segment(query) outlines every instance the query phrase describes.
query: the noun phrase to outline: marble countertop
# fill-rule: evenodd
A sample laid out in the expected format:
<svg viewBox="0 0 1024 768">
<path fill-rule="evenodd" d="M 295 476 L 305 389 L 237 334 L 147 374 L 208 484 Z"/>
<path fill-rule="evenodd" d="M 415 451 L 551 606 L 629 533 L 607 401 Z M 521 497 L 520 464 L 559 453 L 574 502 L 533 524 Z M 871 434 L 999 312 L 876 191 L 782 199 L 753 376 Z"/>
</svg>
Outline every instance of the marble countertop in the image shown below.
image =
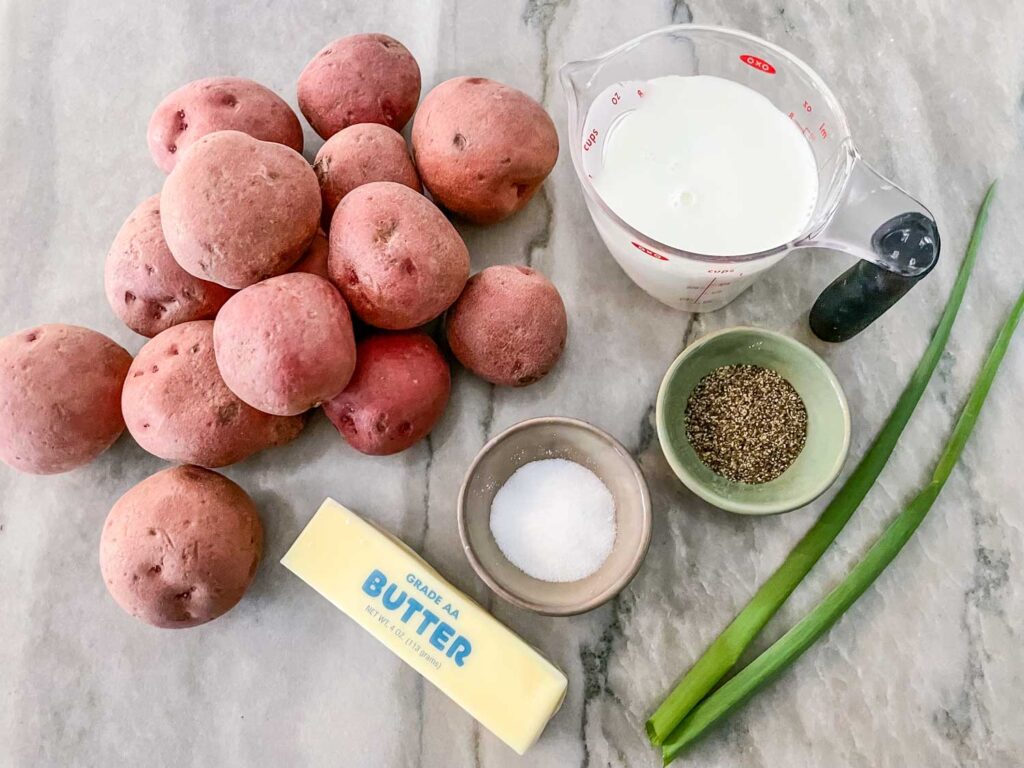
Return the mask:
<svg viewBox="0 0 1024 768">
<path fill-rule="evenodd" d="M 449 411 L 428 440 L 396 458 L 370 458 L 349 450 L 319 415 L 300 440 L 226 470 L 259 502 L 267 535 L 265 560 L 246 599 L 220 621 L 185 632 L 156 631 L 124 615 L 106 594 L 96 560 L 102 520 L 119 494 L 163 465 L 125 438 L 91 467 L 46 479 L 0 469 L 0 766 L 537 766 L 658 766 L 642 732 L 646 715 L 816 518 L 824 501 L 785 516 L 754 520 L 711 509 L 678 484 L 660 452 L 653 424 L 654 400 L 661 373 L 690 339 L 739 322 L 782 330 L 819 350 L 843 381 L 853 413 L 852 458 L 860 456 L 914 367 L 953 280 L 976 208 L 989 179 L 1003 178 L 983 252 L 949 348 L 890 466 L 826 558 L 768 627 L 758 649 L 780 634 L 837 580 L 927 476 L 999 323 L 1024 282 L 1024 152 L 1024 12 L 1012 3 L 980 0 L 967 8 L 951 0 L 617 2 L 573 0 L 382 2 L 295 0 L 271 3 L 10 0 L 0 3 L 0 335 L 43 321 L 74 322 L 104 331 L 135 352 L 143 341 L 118 324 L 102 297 L 102 263 L 108 246 L 128 211 L 162 184 L 144 141 L 149 112 L 163 95 L 188 79 L 234 73 L 262 81 L 295 105 L 294 80 L 310 56 L 335 36 L 381 30 L 404 41 L 420 61 L 426 88 L 455 74 L 491 75 L 541 99 L 562 131 L 563 153 L 544 190 L 519 216 L 486 230 L 462 226 L 476 269 L 502 262 L 529 263 L 547 273 L 563 292 L 570 317 L 570 343 L 552 376 L 522 392 L 492 388 L 459 370 Z M 694 317 L 663 307 L 634 287 L 609 256 L 588 218 L 565 145 L 565 107 L 556 74 L 558 66 L 662 25 L 690 21 L 743 28 L 792 50 L 816 68 L 842 100 L 864 157 L 929 204 L 941 225 L 945 256 L 936 270 L 879 323 L 843 346 L 818 343 L 806 328 L 806 311 L 819 291 L 848 261 L 827 253 L 792 257 L 723 311 Z M 693 766 L 1010 766 L 1024 764 L 1024 660 L 1021 388 L 1024 384 L 1024 340 L 1018 337 L 962 460 L 928 520 L 892 567 L 834 629 L 782 677 L 685 756 Z M 642 572 L 616 600 L 584 616 L 554 620 L 519 611 L 491 596 L 460 553 L 454 499 L 465 468 L 486 439 L 522 418 L 558 414 L 588 419 L 615 434 L 639 458 L 656 503 L 653 541 Z M 571 684 L 565 704 L 527 758 L 518 757 L 277 563 L 324 495 L 331 495 L 399 535 L 567 672 Z M 321 145 L 307 127 L 307 157 Z"/>
</svg>

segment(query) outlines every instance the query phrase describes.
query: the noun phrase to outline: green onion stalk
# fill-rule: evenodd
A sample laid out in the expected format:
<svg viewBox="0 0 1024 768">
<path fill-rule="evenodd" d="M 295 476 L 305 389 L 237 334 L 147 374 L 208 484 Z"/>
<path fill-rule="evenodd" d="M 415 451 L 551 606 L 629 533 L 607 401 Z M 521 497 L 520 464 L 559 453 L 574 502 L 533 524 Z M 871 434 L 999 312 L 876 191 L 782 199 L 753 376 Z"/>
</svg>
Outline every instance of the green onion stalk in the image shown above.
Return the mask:
<svg viewBox="0 0 1024 768">
<path fill-rule="evenodd" d="M 864 456 L 817 521 L 794 548 L 783 563 L 762 586 L 722 633 L 716 638 L 645 724 L 652 745 L 661 745 L 683 719 L 737 663 L 744 651 L 821 557 L 847 523 L 881 472 L 922 396 L 943 352 L 962 301 L 982 237 L 995 187 L 994 182 L 987 191 L 978 213 L 965 256 L 941 317 L 929 344 L 889 417 Z"/>
<path fill-rule="evenodd" d="M 694 708 L 684 721 L 671 734 L 662 747 L 664 764 L 669 764 L 680 752 L 792 663 L 833 625 L 868 588 L 899 553 L 929 512 L 954 468 L 975 425 L 982 406 L 1024 311 L 1024 292 L 1022 292 L 1001 329 L 928 483 L 902 511 L 840 584 L 834 589 L 808 614 L 759 656 Z"/>
</svg>

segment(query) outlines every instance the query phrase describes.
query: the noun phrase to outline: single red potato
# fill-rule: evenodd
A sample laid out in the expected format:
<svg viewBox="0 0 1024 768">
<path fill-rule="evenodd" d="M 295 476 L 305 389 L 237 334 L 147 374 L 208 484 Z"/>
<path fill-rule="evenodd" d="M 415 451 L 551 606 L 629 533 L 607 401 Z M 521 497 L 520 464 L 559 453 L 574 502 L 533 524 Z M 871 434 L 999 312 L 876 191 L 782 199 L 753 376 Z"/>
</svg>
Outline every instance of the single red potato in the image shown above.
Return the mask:
<svg viewBox="0 0 1024 768">
<path fill-rule="evenodd" d="M 209 467 L 221 467 L 240 461 L 264 449 L 289 442 L 298 435 L 305 423 L 301 416 L 275 416 L 256 410 L 239 399 L 225 384 L 216 364 L 213 337 L 213 321 L 196 321 L 175 326 L 152 338 L 139 352 L 129 372 L 122 395 L 122 411 L 129 431 L 142 448 L 163 459 Z"/>
<path fill-rule="evenodd" d="M 386 126 L 374 123 L 362 123 L 347 127 L 328 139 L 317 154 L 314 166 L 320 185 L 324 210 L 333 212 L 342 198 L 358 186 L 377 181 L 390 181 L 402 184 L 420 193 L 422 186 L 405 141 L 401 134 Z"/>
<path fill-rule="evenodd" d="M 533 383 L 547 374 L 561 356 L 567 338 L 567 317 L 561 296 L 553 284 L 536 270 L 520 266 L 502 265 L 488 268 L 470 278 L 464 291 L 446 317 L 447 339 L 452 352 L 464 366 L 482 378 L 497 385 L 523 386 Z"/>
<path fill-rule="evenodd" d="M 327 139 L 348 126 L 359 123 L 380 123 L 400 132 L 415 111 L 421 88 L 420 70 L 414 57 L 400 42 L 384 34 L 355 34 L 336 40 L 325 47 L 306 65 L 298 80 L 297 95 L 300 109 L 313 128 L 322 138 Z"/>
<path fill-rule="evenodd" d="M 294 273 L 275 277 L 242 290 L 228 301 L 214 322 L 214 342 L 217 364 L 225 383 L 242 401 L 263 412 L 283 416 L 298 415 L 340 393 L 350 381 L 356 362 L 356 350 L 349 310 L 340 294 L 330 282 L 312 274 Z"/>
<path fill-rule="evenodd" d="M 125 428 L 120 407 L 121 390 L 133 358 L 128 352 L 104 335 L 78 326 L 51 324 L 27 329 L 0 339 L 0 460 L 20 471 L 35 474 L 53 474 L 65 472 L 89 463 L 113 444 Z"/>
<path fill-rule="evenodd" d="M 280 144 L 260 141 L 238 131 L 222 131 L 200 138 L 178 163 L 165 182 L 161 197 L 161 222 L 166 242 L 177 263 L 191 275 L 231 288 L 241 288 L 287 271 L 301 258 L 318 231 L 321 208 L 320 191 L 314 171 L 300 154 Z"/>
<path fill-rule="evenodd" d="M 186 465 L 162 470 L 134 486 L 116 502 L 107 517 L 100 538 L 100 568 L 109 593 L 124 611 L 150 625 L 163 628 L 191 628 L 218 618 L 237 604 L 250 584 L 262 555 L 263 533 L 256 506 L 242 488 L 222 475 L 199 467 Z"/>
<path fill-rule="evenodd" d="M 192 276 L 178 265 L 167 246 L 161 226 L 159 195 L 153 195 L 138 205 L 120 229 L 107 255 L 104 277 L 107 300 L 116 315 L 132 330 L 144 336 L 151 337 L 176 324 L 193 320 L 212 319 L 233 292 L 219 285 Z"/>
<path fill-rule="evenodd" d="M 283 144 L 301 154 L 303 147 L 302 127 L 296 115 L 284 100 L 268 88 L 248 79 L 237 77 L 209 77 L 190 82 L 167 95 L 156 108 L 149 122 L 147 140 L 153 160 L 161 170 L 169 173 L 188 148 L 201 137 L 217 131 L 228 130 L 241 131 L 259 140 Z"/>
<path fill-rule="evenodd" d="M 428 93 L 416 113 L 412 131 L 414 158 L 423 183 L 439 205 L 475 223 L 488 224 L 502 220 L 523 208 L 539 188 L 555 164 L 558 154 L 558 136 L 553 122 L 541 105 L 524 93 L 495 81 L 479 77 L 458 77 L 441 83 Z"/>
<path fill-rule="evenodd" d="M 322 230 L 317 233 L 301 259 L 292 267 L 291 272 L 301 272 L 316 275 L 325 279 L 329 280 L 328 263 L 329 246 L 327 237 Z"/>
<path fill-rule="evenodd" d="M 358 344 L 356 370 L 346 390 L 323 406 L 326 415 L 350 445 L 362 453 L 374 455 L 390 455 L 404 450 L 427 435 L 443 414 L 450 394 L 450 374 L 448 365 L 432 340 L 425 333 L 380 334 L 366 338 Z"/>
<path fill-rule="evenodd" d="M 439 316 L 460 294 L 469 274 L 469 252 L 455 228 L 429 200 L 404 185 L 391 182 L 374 182 L 356 188 L 343 199 L 333 215 L 330 234 L 329 274 L 357 315 L 370 325 L 390 330 L 413 329 Z"/>
</svg>

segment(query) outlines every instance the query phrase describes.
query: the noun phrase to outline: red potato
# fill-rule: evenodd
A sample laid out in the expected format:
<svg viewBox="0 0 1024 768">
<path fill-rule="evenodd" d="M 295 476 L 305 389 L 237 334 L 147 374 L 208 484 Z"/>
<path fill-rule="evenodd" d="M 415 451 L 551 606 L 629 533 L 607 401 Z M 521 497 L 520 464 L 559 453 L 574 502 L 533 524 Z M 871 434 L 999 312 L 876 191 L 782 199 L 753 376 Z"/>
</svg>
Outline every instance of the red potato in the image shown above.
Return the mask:
<svg viewBox="0 0 1024 768">
<path fill-rule="evenodd" d="M 361 123 L 380 123 L 400 132 L 415 111 L 421 88 L 420 70 L 414 57 L 400 42 L 384 34 L 356 34 L 336 40 L 325 47 L 306 65 L 298 80 L 297 94 L 300 110 L 321 138 L 327 139 L 350 125 Z"/>
<path fill-rule="evenodd" d="M 561 296 L 553 284 L 536 270 L 520 266 L 502 265 L 488 268 L 470 278 L 463 293 L 448 313 L 446 320 L 447 339 L 452 352 L 467 369 L 493 384 L 511 386 L 526 386 L 545 376 L 561 356 L 567 338 L 567 317 Z"/>
<path fill-rule="evenodd" d="M 150 340 L 139 352 L 126 379 L 122 397 L 122 411 L 129 431 L 142 448 L 163 459 L 214 468 L 238 462 L 262 450 L 289 442 L 298 435 L 305 423 L 301 416 L 275 416 L 256 410 L 239 399 L 226 385 L 216 365 L 213 337 L 213 321 L 195 321 L 174 326 Z"/>
<path fill-rule="evenodd" d="M 433 341 L 425 333 L 380 334 L 366 338 L 358 344 L 356 369 L 347 389 L 323 405 L 325 413 L 349 444 L 362 453 L 373 455 L 388 455 L 403 451 L 427 435 L 439 420 L 447 404 L 451 388 L 449 367 Z"/>
<path fill-rule="evenodd" d="M 199 467 L 186 465 L 163 470 L 135 485 L 116 502 L 104 522 L 100 545 L 100 568 L 109 593 L 124 611 L 148 624 L 163 628 L 189 628 L 214 620 L 238 604 L 252 580 L 262 555 L 263 531 L 255 504 L 242 488 L 224 476 Z"/>
<path fill-rule="evenodd" d="M 320 189 L 314 171 L 301 155 L 284 145 L 260 141 L 238 131 L 222 131 L 202 137 L 186 152 L 165 182 L 161 198 L 162 227 L 166 242 L 179 265 L 189 274 L 231 288 L 242 288 L 287 271 L 301 258 L 318 231 L 321 211 Z"/>
<path fill-rule="evenodd" d="M 291 272 L 312 274 L 329 280 L 328 263 L 329 244 L 326 236 L 322 231 L 318 231 L 303 257 L 292 267 Z"/>
<path fill-rule="evenodd" d="M 336 209 L 331 225 L 328 269 L 332 280 L 339 288 L 355 313 L 366 322 L 379 328 L 398 330 L 414 328 L 439 316 L 460 294 L 469 274 L 469 252 L 455 228 L 431 202 L 406 186 L 392 182 L 375 182 L 358 187 L 346 196 Z"/>
<path fill-rule="evenodd" d="M 0 339 L 0 460 L 20 471 L 35 474 L 54 474 L 68 471 L 91 462 L 115 442 L 126 427 L 120 411 L 121 390 L 133 358 L 128 352 L 104 335 L 78 326 L 50 324 L 24 330 Z"/>
<path fill-rule="evenodd" d="M 377 181 L 390 181 L 402 184 L 420 193 L 422 186 L 405 141 L 401 134 L 386 126 L 374 123 L 363 123 L 347 127 L 328 139 L 317 154 L 314 166 L 320 185 L 324 210 L 333 212 L 343 197 L 358 186 Z"/>
<path fill-rule="evenodd" d="M 271 90 L 251 80 L 238 77 L 210 77 L 190 82 L 167 95 L 158 105 L 149 121 L 147 140 L 153 160 L 160 169 L 169 174 L 185 151 L 200 138 L 215 131 L 230 130 L 241 131 L 259 140 L 280 143 L 300 153 L 303 148 L 303 132 L 298 118 L 286 102 Z"/>
<path fill-rule="evenodd" d="M 349 309 L 332 283 L 315 275 L 294 273 L 276 277 L 242 290 L 227 302 L 214 323 L 214 342 L 217 364 L 225 383 L 242 401 L 263 412 L 283 416 L 298 415 L 340 393 L 348 384 L 356 364 L 356 349 Z"/>
<path fill-rule="evenodd" d="M 415 161 L 424 185 L 441 206 L 475 223 L 488 224 L 502 220 L 523 208 L 539 188 L 555 164 L 559 149 L 557 132 L 551 119 L 541 105 L 524 93 L 495 81 L 479 77 L 458 77 L 441 83 L 428 93 L 416 114 L 412 130 L 412 143 Z"/>
<path fill-rule="evenodd" d="M 151 337 L 176 324 L 193 320 L 212 319 L 233 292 L 219 285 L 195 277 L 184 271 L 173 258 L 164 238 L 161 226 L 159 195 L 154 195 L 138 205 L 120 229 L 107 255 L 104 278 L 107 299 L 115 314 L 132 330 L 144 336 Z"/>
</svg>

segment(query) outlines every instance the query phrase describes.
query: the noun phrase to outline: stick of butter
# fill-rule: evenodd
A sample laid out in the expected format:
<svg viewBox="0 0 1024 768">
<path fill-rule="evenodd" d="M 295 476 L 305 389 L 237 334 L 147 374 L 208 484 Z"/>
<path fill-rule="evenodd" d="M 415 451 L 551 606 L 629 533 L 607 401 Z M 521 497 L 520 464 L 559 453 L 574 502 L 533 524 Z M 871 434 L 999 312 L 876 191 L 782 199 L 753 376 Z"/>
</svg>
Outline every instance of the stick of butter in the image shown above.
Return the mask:
<svg viewBox="0 0 1024 768">
<path fill-rule="evenodd" d="M 331 499 L 326 500 L 280 562 L 425 677 L 520 755 L 533 745 L 563 701 L 568 683 L 565 675 L 539 653 L 448 582 L 402 542 L 382 531 Z"/>
</svg>

